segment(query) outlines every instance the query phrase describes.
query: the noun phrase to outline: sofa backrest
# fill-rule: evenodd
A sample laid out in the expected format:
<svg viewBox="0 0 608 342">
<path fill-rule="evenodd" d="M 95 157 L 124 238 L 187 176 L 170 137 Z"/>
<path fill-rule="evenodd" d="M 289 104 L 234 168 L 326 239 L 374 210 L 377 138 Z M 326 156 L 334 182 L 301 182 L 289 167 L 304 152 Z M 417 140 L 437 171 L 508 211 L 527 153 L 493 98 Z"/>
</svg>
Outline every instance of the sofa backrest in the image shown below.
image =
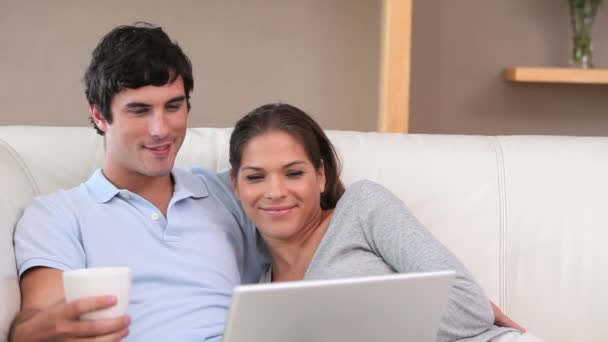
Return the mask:
<svg viewBox="0 0 608 342">
<path fill-rule="evenodd" d="M 370 179 L 380 182 L 398 195 L 435 236 L 451 249 L 470 269 L 492 300 L 514 319 L 548 341 L 606 341 L 608 334 L 608 325 L 604 324 L 604 308 L 608 306 L 608 296 L 604 292 L 608 285 L 608 253 L 604 247 L 608 240 L 608 212 L 605 197 L 608 190 L 608 138 L 517 136 L 503 137 L 440 135 L 413 135 L 327 131 L 343 161 L 343 179 L 347 185 L 359 179 Z M 95 169 L 101 166 L 103 155 L 103 139 L 87 127 L 50 127 L 0 126 L 0 180 L 3 193 L 0 205 L 0 342 L 6 335 L 8 325 L 19 307 L 19 292 L 12 241 L 14 227 L 23 210 L 35 196 L 75 186 L 87 179 Z M 228 142 L 231 129 L 209 128 L 190 128 L 177 160 L 177 167 L 203 166 L 216 171 L 228 168 Z"/>
</svg>

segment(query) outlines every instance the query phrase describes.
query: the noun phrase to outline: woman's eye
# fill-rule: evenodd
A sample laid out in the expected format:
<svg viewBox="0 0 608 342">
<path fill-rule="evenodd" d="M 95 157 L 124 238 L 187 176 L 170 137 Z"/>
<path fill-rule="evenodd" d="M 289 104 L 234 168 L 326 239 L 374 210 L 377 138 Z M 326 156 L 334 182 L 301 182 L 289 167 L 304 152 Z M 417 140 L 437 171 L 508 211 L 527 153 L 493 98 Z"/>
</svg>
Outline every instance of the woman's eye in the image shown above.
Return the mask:
<svg viewBox="0 0 608 342">
<path fill-rule="evenodd" d="M 287 173 L 287 176 L 290 178 L 297 178 L 303 175 L 303 171 L 291 171 Z"/>
<path fill-rule="evenodd" d="M 264 177 L 260 175 L 248 175 L 244 177 L 246 180 L 251 182 L 260 180 Z"/>
</svg>

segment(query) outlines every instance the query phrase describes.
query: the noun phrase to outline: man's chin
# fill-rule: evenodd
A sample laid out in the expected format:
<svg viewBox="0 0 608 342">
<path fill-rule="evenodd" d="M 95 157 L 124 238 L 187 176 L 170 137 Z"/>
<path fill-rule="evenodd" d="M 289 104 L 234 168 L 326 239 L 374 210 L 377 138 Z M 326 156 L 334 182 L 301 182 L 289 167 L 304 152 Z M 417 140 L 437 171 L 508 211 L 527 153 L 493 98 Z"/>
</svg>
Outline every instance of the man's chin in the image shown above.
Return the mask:
<svg viewBox="0 0 608 342">
<path fill-rule="evenodd" d="M 146 176 L 156 178 L 161 177 L 165 177 L 171 174 L 171 172 L 173 169 L 172 165 L 171 167 L 156 168 L 151 168 L 147 169 L 143 172 Z"/>
</svg>

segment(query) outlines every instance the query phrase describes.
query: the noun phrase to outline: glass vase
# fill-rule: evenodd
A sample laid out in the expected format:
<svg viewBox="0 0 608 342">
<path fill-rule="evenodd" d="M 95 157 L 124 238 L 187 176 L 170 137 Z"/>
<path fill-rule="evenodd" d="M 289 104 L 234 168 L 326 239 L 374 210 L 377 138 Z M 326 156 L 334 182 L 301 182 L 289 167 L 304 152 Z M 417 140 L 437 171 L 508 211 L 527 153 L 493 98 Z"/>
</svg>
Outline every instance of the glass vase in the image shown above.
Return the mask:
<svg viewBox="0 0 608 342">
<path fill-rule="evenodd" d="M 593 22 L 598 9 L 603 0 L 568 0 L 570 12 L 572 31 L 572 54 L 570 62 L 573 66 L 586 69 L 593 68 L 592 55 L 592 39 L 591 35 Z"/>
</svg>

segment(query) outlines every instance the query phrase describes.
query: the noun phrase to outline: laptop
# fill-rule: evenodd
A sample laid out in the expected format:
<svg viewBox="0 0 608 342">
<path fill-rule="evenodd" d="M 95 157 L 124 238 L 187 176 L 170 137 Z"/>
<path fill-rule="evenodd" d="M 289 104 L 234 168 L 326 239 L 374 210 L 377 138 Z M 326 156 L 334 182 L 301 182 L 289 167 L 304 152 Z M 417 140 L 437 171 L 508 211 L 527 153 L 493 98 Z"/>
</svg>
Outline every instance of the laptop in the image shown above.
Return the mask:
<svg viewBox="0 0 608 342">
<path fill-rule="evenodd" d="M 440 321 L 447 304 L 448 293 L 455 276 L 453 271 L 436 272 L 399 274 L 343 279 L 290 282 L 238 286 L 234 292 L 223 342 L 367 342 L 371 341 L 396 342 L 435 342 Z"/>
</svg>

